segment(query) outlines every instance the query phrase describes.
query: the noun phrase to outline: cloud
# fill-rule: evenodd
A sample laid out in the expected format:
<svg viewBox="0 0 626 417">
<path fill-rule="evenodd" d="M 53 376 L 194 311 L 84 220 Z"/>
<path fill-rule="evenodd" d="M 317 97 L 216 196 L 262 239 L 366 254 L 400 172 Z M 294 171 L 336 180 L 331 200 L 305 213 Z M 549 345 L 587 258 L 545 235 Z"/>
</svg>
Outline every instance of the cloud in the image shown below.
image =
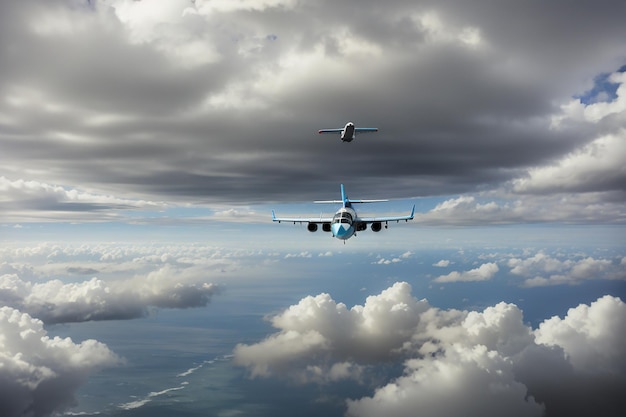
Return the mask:
<svg viewBox="0 0 626 417">
<path fill-rule="evenodd" d="M 464 272 L 453 271 L 446 275 L 441 275 L 432 281 L 442 283 L 451 282 L 485 281 L 492 279 L 495 274 L 500 270 L 496 263 L 486 263 L 477 268 Z"/>
<path fill-rule="evenodd" d="M 409 251 L 405 251 L 405 252 L 398 256 L 393 256 L 393 257 L 389 259 L 382 257 L 378 254 L 378 260 L 374 262 L 372 262 L 372 264 L 379 265 L 389 265 L 403 262 L 405 260 L 411 258 L 414 254 L 413 252 Z"/>
<path fill-rule="evenodd" d="M 420 320 L 419 313 L 428 309 L 428 303 L 410 297 L 410 286 L 405 283 L 397 283 L 378 295 L 368 297 L 363 306 L 356 306 L 348 310 L 345 304 L 336 302 L 327 294 L 304 298 L 297 304 L 271 319 L 273 325 L 281 331 L 254 345 L 239 344 L 235 349 L 234 363 L 251 368 L 251 376 L 265 376 L 281 374 L 303 381 L 321 379 L 320 370 L 327 372 L 338 366 L 345 371 L 339 375 L 357 377 L 360 373 L 359 363 L 367 363 L 372 360 L 388 360 L 400 355 L 405 343 L 410 343 L 411 336 Z M 315 357 L 321 359 L 311 361 Z"/>
<path fill-rule="evenodd" d="M 513 181 L 513 190 L 517 193 L 526 193 L 543 194 L 569 192 L 593 192 L 610 191 L 623 193 L 625 191 L 623 185 L 626 180 L 626 174 L 623 157 L 626 153 L 626 129 L 621 129 L 619 132 L 601 137 L 565 156 L 553 165 L 529 169 L 528 176 Z"/>
<path fill-rule="evenodd" d="M 299 253 L 287 253 L 284 258 L 286 259 L 293 258 L 310 258 L 313 256 L 310 252 L 306 251 L 303 251 Z"/>
<path fill-rule="evenodd" d="M 561 260 L 540 252 L 526 259 L 516 258 L 509 259 L 507 264 L 511 269 L 512 274 L 526 277 L 523 286 L 530 287 L 558 285 L 576 285 L 588 280 L 607 279 L 621 280 L 626 279 L 626 271 L 622 263 L 606 259 L 596 259 L 592 257 L 587 257 L 577 260 Z"/>
<path fill-rule="evenodd" d="M 75 403 L 74 393 L 89 375 L 101 368 L 118 364 L 121 360 L 108 349 L 106 345 L 91 339 L 77 344 L 70 339 L 52 338 L 48 337 L 41 321 L 10 307 L 0 307 L 0 381 L 0 414 L 7 417 L 30 416 L 43 416 L 62 411 Z"/>
<path fill-rule="evenodd" d="M 47 323 L 74 322 L 93 320 L 127 319 L 145 316 L 153 308 L 189 308 L 206 306 L 219 291 L 218 286 L 210 282 L 215 272 L 225 273 L 237 269 L 235 258 L 245 254 L 225 253 L 218 249 L 194 245 L 180 245 L 176 247 L 154 245 L 138 246 L 118 244 L 77 245 L 44 244 L 22 247 L 7 246 L 0 250 L 0 254 L 5 261 L 0 266 L 0 301 L 5 305 L 16 308 Z M 97 276 L 79 278 L 86 274 L 91 275 L 95 271 Z"/>
<path fill-rule="evenodd" d="M 141 317 L 146 315 L 150 307 L 173 308 L 185 308 L 206 306 L 210 300 L 218 291 L 216 286 L 210 283 L 198 284 L 186 284 L 176 279 L 180 272 L 170 267 L 165 267 L 141 278 L 122 283 L 107 283 L 96 278 L 76 283 L 64 283 L 58 279 L 40 283 L 21 280 L 16 274 L 0 276 L 0 297 L 4 304 L 18 308 L 43 321 L 48 324 L 97 320 L 128 319 Z"/>
<path fill-rule="evenodd" d="M 454 223 L 456 213 L 468 216 L 456 222 L 516 222 L 560 220 L 622 222 L 624 200 L 621 143 L 623 136 L 623 74 L 615 73 L 609 79 L 618 85 L 616 96 L 588 103 L 571 99 L 589 90 L 597 75 L 615 71 L 624 63 L 626 30 L 620 20 L 621 2 L 607 0 L 601 8 L 578 3 L 563 14 L 561 4 L 488 5 L 481 1 L 399 2 L 357 8 L 350 2 L 323 1 L 313 4 L 282 0 L 232 2 L 171 0 L 134 2 L 119 0 L 88 2 L 60 1 L 4 3 L 0 11 L 0 120 L 3 151 L 0 157 L 0 174 L 11 187 L 0 206 L 13 222 L 113 220 L 132 222 L 123 212 L 198 204 L 202 207 L 245 206 L 278 201 L 309 201 L 336 187 L 339 178 L 351 178 L 350 188 L 362 195 L 371 190 L 374 198 L 451 195 L 455 201 L 428 214 L 424 221 Z M 337 140 L 319 140 L 318 128 L 340 126 L 348 120 L 380 127 L 379 140 L 364 138 L 350 145 L 350 158 L 337 151 Z M 218 213 L 216 218 L 239 219 L 234 211 Z M 344 100 L 329 100 L 330 91 Z M 590 29 L 585 35 L 576 29 L 583 26 Z M 33 183 L 38 186 L 29 190 L 20 186 Z M 551 199 L 554 189 L 563 194 Z"/>
<path fill-rule="evenodd" d="M 231 207 L 231 208 L 221 210 L 217 210 L 211 215 L 204 218 L 195 218 L 195 219 L 203 222 L 214 221 L 218 221 L 234 223 L 236 222 L 249 224 L 252 223 L 266 223 L 268 219 L 268 213 L 259 213 L 254 210 L 241 207 L 235 208 Z"/>
<path fill-rule="evenodd" d="M 583 416 L 595 411 L 617 416 L 626 404 L 619 393 L 626 385 L 626 375 L 619 352 L 620 341 L 615 340 L 622 324 L 616 321 L 624 317 L 624 303 L 612 297 L 604 297 L 589 306 L 581 305 L 570 311 L 565 319 L 554 318 L 545 322 L 534 332 L 523 324 L 521 312 L 514 306 L 501 303 L 482 312 L 470 312 L 462 324 L 468 338 L 464 342 L 457 338 L 444 341 L 439 347 L 440 351 L 406 362 L 404 375 L 377 389 L 373 396 L 355 400 L 348 400 L 348 415 L 356 416 L 385 415 L 404 415 L 411 410 L 420 409 L 424 415 L 445 415 L 461 413 L 468 415 L 510 414 L 524 416 L 558 416 L 562 415 Z M 598 325 L 605 330 L 592 335 L 585 330 L 575 330 L 565 324 L 584 311 L 590 311 L 588 325 L 592 327 Z M 579 353 L 588 358 L 601 358 L 580 367 L 577 358 L 569 355 L 574 346 L 579 346 Z M 578 345 L 558 328 L 561 323 L 572 333 L 578 335 Z"/>
<path fill-rule="evenodd" d="M 515 381 L 511 366 L 506 359 L 494 352 L 489 352 L 485 346 L 469 347 L 454 345 L 446 351 L 446 356 L 435 359 L 414 360 L 408 363 L 405 370 L 408 374 L 377 390 L 374 396 L 355 400 L 348 400 L 348 416 L 407 416 L 419 410 L 420 415 L 427 416 L 457 415 L 474 416 L 497 415 L 528 416 L 542 416 L 545 408 L 528 395 L 527 389 L 522 383 Z"/>
<path fill-rule="evenodd" d="M 626 404 L 621 393 L 626 386 L 626 373 L 622 352 L 624 347 L 620 337 L 626 317 L 626 307 L 620 299 L 606 295 L 590 305 L 581 305 L 570 310 L 564 319 L 556 317 L 545 321 L 535 331 L 524 323 L 522 311 L 515 305 L 502 302 L 481 311 L 440 310 L 429 305 L 427 301 L 414 298 L 408 283 L 397 283 L 377 295 L 368 297 L 364 305 L 349 309 L 326 294 L 306 298 L 270 319 L 278 331 L 259 343 L 237 346 L 234 352 L 235 363 L 248 368 L 252 376 L 293 378 L 302 382 L 331 383 L 340 377 L 375 383 L 373 395 L 347 400 L 347 416 L 406 415 L 417 409 L 425 416 L 464 414 L 471 416 L 504 414 L 522 416 L 588 415 L 593 410 L 617 417 Z M 379 367 L 391 363 L 404 363 L 404 373 L 400 376 L 388 376 L 381 384 Z M 376 374 L 378 378 L 367 379 L 369 372 Z"/>
<path fill-rule="evenodd" d="M 448 260 L 443 260 L 443 259 L 437 262 L 438 263 L 433 264 L 433 266 L 438 267 L 448 267 L 450 265 L 450 261 Z"/>
<path fill-rule="evenodd" d="M 27 220 L 34 218 L 40 219 L 46 217 L 52 220 L 66 219 L 69 212 L 73 215 L 75 220 L 79 219 L 84 221 L 95 220 L 112 220 L 120 217 L 120 212 L 132 210 L 160 210 L 166 208 L 166 203 L 118 198 L 111 195 L 94 194 L 76 189 L 67 189 L 63 187 L 35 181 L 13 180 L 0 176 L 0 191 L 3 195 L 0 199 L 0 206 L 7 218 Z"/>
<path fill-rule="evenodd" d="M 622 69 L 618 72 L 611 73 L 607 78 L 607 83 L 617 85 L 614 98 L 610 99 L 595 101 L 591 103 L 584 103 L 581 98 L 575 99 L 566 104 L 562 105 L 563 115 L 553 120 L 553 122 L 558 128 L 565 121 L 583 121 L 591 123 L 597 123 L 606 118 L 614 116 L 623 118 L 624 111 L 626 111 L 626 72 Z"/>
<path fill-rule="evenodd" d="M 380 258 L 378 261 L 374 262 L 372 262 L 372 264 L 381 265 L 388 265 L 402 262 L 402 259 L 400 258 L 391 258 L 393 259 Z"/>
<path fill-rule="evenodd" d="M 611 222 L 621 223 L 623 207 L 623 196 L 621 191 L 617 190 L 592 191 L 576 193 L 556 190 L 553 194 L 543 193 L 527 193 L 522 197 L 512 189 L 511 184 L 507 184 L 500 189 L 490 192 L 473 195 L 469 194 L 448 199 L 425 213 L 415 213 L 415 223 L 429 225 L 488 225 L 568 222 L 566 223 L 595 224 Z M 616 171 L 607 173 L 607 178 L 614 175 Z M 515 183 L 526 181 L 527 176 Z"/>
<path fill-rule="evenodd" d="M 535 332 L 537 342 L 545 345 L 562 347 L 569 360 L 575 369 L 585 372 L 603 372 L 619 374 L 626 374 L 626 359 L 622 353 L 626 347 L 626 342 L 622 336 L 626 330 L 626 323 L 623 319 L 626 315 L 626 306 L 619 298 L 606 295 L 588 305 L 581 305 L 570 309 L 564 318 L 554 317 L 544 321 Z"/>
<path fill-rule="evenodd" d="M 537 345 L 523 351 L 516 362 L 515 367 L 519 380 L 524 382 L 535 397 L 546 405 L 547 416 L 559 415 L 583 416 L 595 413 L 613 416 L 620 415 L 626 407 L 626 401 L 620 394 L 626 387 L 626 369 L 622 350 L 625 344 L 619 335 L 624 331 L 624 319 L 626 312 L 626 305 L 618 297 L 604 296 L 588 305 L 582 304 L 570 309 L 565 317 L 561 318 L 556 316 L 546 320 L 533 332 Z"/>
</svg>

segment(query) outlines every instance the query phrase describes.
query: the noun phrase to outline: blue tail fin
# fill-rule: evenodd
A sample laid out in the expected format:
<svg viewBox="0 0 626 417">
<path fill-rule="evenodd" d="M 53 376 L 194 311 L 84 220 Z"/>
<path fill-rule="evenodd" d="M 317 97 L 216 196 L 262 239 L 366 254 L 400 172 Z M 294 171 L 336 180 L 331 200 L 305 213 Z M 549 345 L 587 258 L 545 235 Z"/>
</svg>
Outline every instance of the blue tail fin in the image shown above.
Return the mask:
<svg viewBox="0 0 626 417">
<path fill-rule="evenodd" d="M 349 205 L 350 202 L 345 193 L 344 186 L 344 184 L 341 184 L 341 189 L 342 203 L 344 208 L 347 207 L 349 207 L 350 203 Z"/>
</svg>

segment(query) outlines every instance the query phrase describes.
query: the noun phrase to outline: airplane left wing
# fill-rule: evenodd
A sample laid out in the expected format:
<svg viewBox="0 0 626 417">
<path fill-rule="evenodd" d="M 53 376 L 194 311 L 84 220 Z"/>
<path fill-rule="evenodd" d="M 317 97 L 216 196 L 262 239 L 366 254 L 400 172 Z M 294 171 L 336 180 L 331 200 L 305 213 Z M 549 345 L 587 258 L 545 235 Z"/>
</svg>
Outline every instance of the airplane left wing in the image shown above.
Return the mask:
<svg viewBox="0 0 626 417">
<path fill-rule="evenodd" d="M 301 218 L 290 218 L 276 217 L 274 210 L 272 210 L 272 220 L 275 222 L 283 222 L 305 223 L 303 222 L 310 223 L 315 223 L 319 224 L 332 222 L 332 217 L 325 217 Z"/>
<path fill-rule="evenodd" d="M 338 128 L 334 129 L 322 129 L 318 131 L 319 134 L 332 133 L 341 133 L 343 130 L 343 128 Z"/>
<path fill-rule="evenodd" d="M 374 132 L 378 132 L 378 128 L 364 128 L 356 127 L 355 130 L 355 132 L 360 133 Z"/>
<path fill-rule="evenodd" d="M 413 219 L 415 210 L 415 205 L 414 205 L 410 214 L 405 216 L 396 216 L 374 217 L 359 217 L 358 220 L 359 222 L 366 223 L 385 222 L 394 221 L 398 222 L 402 220 L 408 221 Z"/>
</svg>

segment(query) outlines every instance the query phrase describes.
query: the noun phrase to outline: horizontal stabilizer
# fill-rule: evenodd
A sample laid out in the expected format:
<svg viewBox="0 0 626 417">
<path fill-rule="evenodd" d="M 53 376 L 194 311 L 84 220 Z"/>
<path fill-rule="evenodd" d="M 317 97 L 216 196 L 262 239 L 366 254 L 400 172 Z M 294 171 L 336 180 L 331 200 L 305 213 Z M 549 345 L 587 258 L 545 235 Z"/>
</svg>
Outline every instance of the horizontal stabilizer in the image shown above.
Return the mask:
<svg viewBox="0 0 626 417">
<path fill-rule="evenodd" d="M 372 203 L 387 202 L 390 201 L 385 199 L 375 200 L 358 200 L 346 199 L 346 203 Z M 341 200 L 320 200 L 318 201 L 314 201 L 314 203 L 319 204 L 341 204 L 344 202 Z"/>
<path fill-rule="evenodd" d="M 341 200 L 317 200 L 319 201 L 315 201 L 312 203 L 319 204 L 340 204 L 344 202 Z"/>
<path fill-rule="evenodd" d="M 390 201 L 385 199 L 369 200 L 355 200 L 349 199 L 347 200 L 351 203 L 376 203 L 383 202 L 387 202 Z"/>
</svg>

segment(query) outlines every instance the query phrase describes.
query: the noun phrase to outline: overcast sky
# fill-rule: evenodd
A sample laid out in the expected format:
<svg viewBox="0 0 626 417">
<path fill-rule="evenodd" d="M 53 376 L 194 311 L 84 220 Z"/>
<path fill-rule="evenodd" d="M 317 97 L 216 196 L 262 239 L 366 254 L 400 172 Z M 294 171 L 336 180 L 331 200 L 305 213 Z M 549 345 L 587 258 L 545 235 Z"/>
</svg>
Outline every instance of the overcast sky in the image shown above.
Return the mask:
<svg viewBox="0 0 626 417">
<path fill-rule="evenodd" d="M 621 0 L 492 2 L 488 1 L 336 1 L 260 0 L 226 1 L 30 0 L 0 3 L 0 205 L 5 222 L 124 219 L 128 210 L 156 211 L 189 203 L 217 207 L 336 198 L 342 181 L 357 198 L 442 197 L 450 199 L 420 216 L 422 221 L 462 223 L 560 221 L 623 223 L 626 212 L 626 74 L 620 71 L 626 63 L 626 4 Z M 316 134 L 319 128 L 341 127 L 350 119 L 358 125 L 379 127 L 379 133 L 360 136 L 353 143 L 341 143 L 338 137 Z"/>
</svg>

